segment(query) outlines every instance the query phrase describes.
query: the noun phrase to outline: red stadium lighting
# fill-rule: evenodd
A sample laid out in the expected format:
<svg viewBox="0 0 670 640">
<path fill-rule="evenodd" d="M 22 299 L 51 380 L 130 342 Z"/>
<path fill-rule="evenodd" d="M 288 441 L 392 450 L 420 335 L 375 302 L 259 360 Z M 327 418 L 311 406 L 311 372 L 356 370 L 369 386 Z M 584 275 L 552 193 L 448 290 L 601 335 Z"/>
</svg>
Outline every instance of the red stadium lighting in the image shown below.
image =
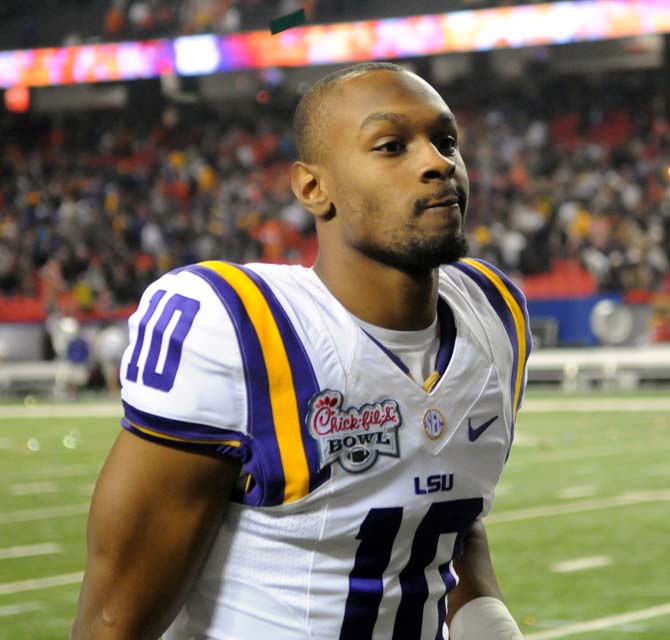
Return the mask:
<svg viewBox="0 0 670 640">
<path fill-rule="evenodd" d="M 9 88 L 5 92 L 4 97 L 6 109 L 11 112 L 22 113 L 28 111 L 30 104 L 30 92 L 28 87 L 19 86 Z"/>
</svg>

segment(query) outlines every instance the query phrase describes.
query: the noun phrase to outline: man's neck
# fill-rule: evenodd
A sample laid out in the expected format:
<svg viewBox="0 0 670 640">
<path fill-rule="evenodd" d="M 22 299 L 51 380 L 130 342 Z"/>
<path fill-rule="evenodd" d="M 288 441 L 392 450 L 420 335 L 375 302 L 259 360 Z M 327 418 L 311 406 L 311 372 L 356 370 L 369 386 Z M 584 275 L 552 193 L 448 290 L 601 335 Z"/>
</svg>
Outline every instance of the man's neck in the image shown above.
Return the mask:
<svg viewBox="0 0 670 640">
<path fill-rule="evenodd" d="M 355 261 L 341 260 L 326 260 L 319 254 L 314 266 L 314 271 L 329 290 L 347 310 L 360 319 L 371 324 L 393 330 L 416 330 L 428 327 L 434 321 L 437 307 L 437 294 L 438 274 L 437 269 L 419 273 L 410 274 L 366 258 L 362 258 Z"/>
</svg>

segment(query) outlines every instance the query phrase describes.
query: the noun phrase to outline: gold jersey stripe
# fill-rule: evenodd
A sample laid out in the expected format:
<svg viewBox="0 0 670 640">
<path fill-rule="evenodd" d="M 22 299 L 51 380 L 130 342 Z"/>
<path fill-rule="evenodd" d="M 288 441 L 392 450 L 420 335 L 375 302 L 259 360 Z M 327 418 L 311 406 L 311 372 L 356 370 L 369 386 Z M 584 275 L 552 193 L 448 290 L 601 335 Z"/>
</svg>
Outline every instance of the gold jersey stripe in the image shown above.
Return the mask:
<svg viewBox="0 0 670 640">
<path fill-rule="evenodd" d="M 266 299 L 252 280 L 241 270 L 229 264 L 217 261 L 207 261 L 199 264 L 212 270 L 225 280 L 238 294 L 250 318 L 260 343 L 267 372 L 272 413 L 285 481 L 284 496 L 284 503 L 292 502 L 308 495 L 310 479 L 308 464 L 303 444 L 295 389 L 291 369 L 283 340 Z"/>
</svg>

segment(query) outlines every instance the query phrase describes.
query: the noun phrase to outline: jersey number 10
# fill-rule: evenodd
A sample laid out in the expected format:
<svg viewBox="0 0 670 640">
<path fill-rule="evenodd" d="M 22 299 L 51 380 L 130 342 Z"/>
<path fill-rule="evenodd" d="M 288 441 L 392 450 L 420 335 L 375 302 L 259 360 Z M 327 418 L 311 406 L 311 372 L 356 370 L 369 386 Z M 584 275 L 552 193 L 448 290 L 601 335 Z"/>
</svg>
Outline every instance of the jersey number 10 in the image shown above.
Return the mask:
<svg viewBox="0 0 670 640">
<path fill-rule="evenodd" d="M 400 528 L 403 512 L 403 507 L 371 509 L 361 525 L 357 537 L 361 541 L 357 551 L 354 566 L 349 576 L 349 593 L 346 601 L 344 618 L 340 634 L 340 640 L 371 640 L 383 594 L 383 574 L 389 563 L 395 538 Z M 429 593 L 425 570 L 435 558 L 440 535 L 466 531 L 482 511 L 484 501 L 480 498 L 458 500 L 432 503 L 415 531 L 408 562 L 399 574 L 401 597 L 395 620 L 392 640 L 408 640 L 421 637 L 423 610 Z M 437 567 L 447 587 L 454 587 L 449 561 Z M 444 617 L 435 610 L 436 617 Z"/>
<path fill-rule="evenodd" d="M 146 386 L 168 392 L 173 386 L 181 358 L 183 343 L 200 308 L 200 301 L 174 293 L 167 301 L 159 317 L 154 325 L 148 352 L 142 373 L 142 381 Z M 158 290 L 151 297 L 148 308 L 140 321 L 136 341 L 126 372 L 126 377 L 129 381 L 137 382 L 139 374 L 138 364 L 144 341 L 147 325 L 165 294 L 166 290 Z M 166 333 L 168 337 L 167 347 L 164 346 Z M 179 315 L 174 321 L 175 314 Z"/>
</svg>

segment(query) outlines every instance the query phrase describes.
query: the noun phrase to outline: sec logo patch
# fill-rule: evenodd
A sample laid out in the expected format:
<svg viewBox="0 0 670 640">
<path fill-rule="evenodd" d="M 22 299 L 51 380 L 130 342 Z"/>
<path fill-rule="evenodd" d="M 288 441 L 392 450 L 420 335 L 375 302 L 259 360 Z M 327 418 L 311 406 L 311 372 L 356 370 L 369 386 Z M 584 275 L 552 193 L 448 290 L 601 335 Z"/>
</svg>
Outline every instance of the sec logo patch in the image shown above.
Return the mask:
<svg viewBox="0 0 670 640">
<path fill-rule="evenodd" d="M 423 427 L 426 434 L 429 438 L 434 440 L 440 438 L 446 429 L 446 420 L 443 414 L 439 410 L 431 408 L 425 411 L 422 420 Z"/>
</svg>

